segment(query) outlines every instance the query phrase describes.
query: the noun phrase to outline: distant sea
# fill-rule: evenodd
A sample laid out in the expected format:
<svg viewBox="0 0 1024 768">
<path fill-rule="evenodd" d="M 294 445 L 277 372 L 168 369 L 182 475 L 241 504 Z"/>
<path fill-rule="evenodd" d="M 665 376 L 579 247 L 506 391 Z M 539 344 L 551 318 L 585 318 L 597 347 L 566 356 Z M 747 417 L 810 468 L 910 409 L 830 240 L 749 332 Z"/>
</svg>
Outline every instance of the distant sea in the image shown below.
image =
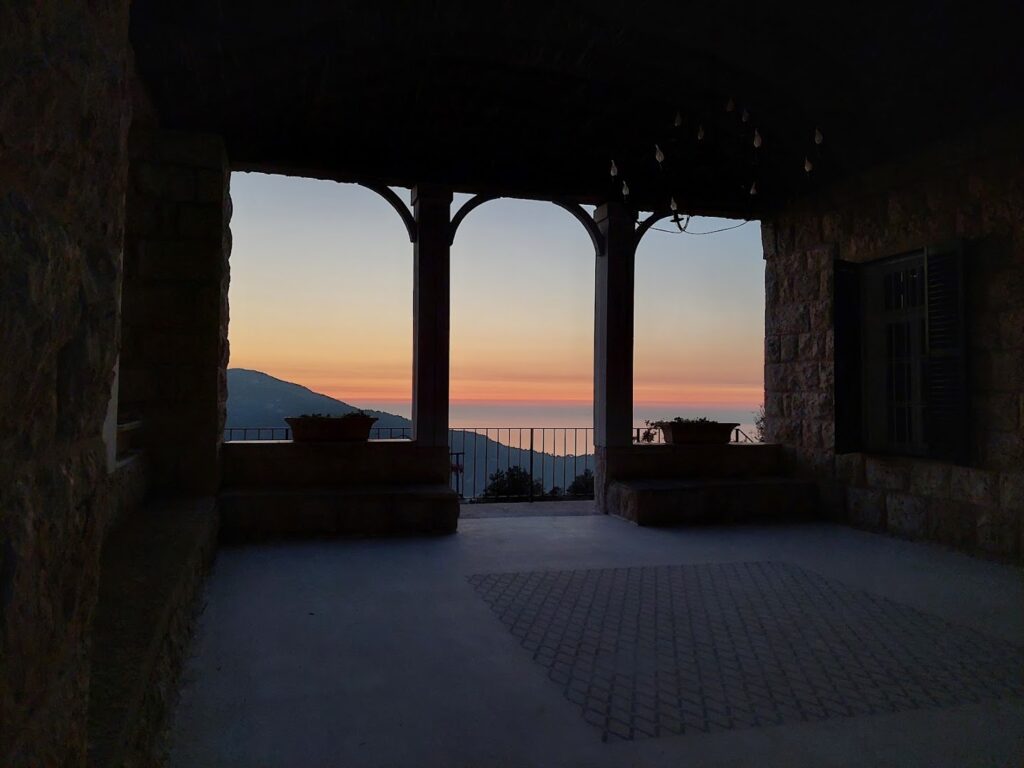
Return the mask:
<svg viewBox="0 0 1024 768">
<path fill-rule="evenodd" d="M 450 407 L 450 425 L 457 428 L 485 427 L 591 427 L 593 423 L 593 408 L 591 403 L 546 403 L 516 402 L 506 403 L 484 402 L 453 402 Z M 687 418 L 705 417 L 719 421 L 737 422 L 746 433 L 751 434 L 757 406 L 705 406 L 688 404 L 641 405 L 634 409 L 633 424 L 640 427 L 647 420 L 670 419 L 676 416 Z M 385 411 L 409 418 L 412 410 L 408 402 L 359 402 L 360 407 Z"/>
</svg>

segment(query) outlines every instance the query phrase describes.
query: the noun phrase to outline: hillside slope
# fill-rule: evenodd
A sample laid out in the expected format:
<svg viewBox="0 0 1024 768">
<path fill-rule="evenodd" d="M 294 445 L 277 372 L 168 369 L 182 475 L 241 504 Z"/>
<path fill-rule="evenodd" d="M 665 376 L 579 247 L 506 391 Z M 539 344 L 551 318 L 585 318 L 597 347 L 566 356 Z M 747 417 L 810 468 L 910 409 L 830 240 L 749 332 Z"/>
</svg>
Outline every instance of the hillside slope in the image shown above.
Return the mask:
<svg viewBox="0 0 1024 768">
<path fill-rule="evenodd" d="M 294 383 L 281 380 L 259 371 L 237 368 L 227 370 L 228 388 L 227 415 L 226 427 L 287 427 L 284 418 L 306 414 L 319 413 L 330 415 L 341 415 L 358 409 L 357 407 Z M 394 414 L 366 409 L 368 414 L 379 418 L 374 427 L 408 427 L 412 424 L 408 419 Z"/>
</svg>

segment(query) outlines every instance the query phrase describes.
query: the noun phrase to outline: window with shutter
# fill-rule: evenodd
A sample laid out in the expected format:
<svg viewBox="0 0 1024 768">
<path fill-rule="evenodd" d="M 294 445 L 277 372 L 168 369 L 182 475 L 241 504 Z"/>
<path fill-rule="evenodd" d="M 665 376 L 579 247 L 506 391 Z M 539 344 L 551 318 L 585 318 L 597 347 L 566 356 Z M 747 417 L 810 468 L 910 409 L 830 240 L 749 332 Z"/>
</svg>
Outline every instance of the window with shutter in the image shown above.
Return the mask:
<svg viewBox="0 0 1024 768">
<path fill-rule="evenodd" d="M 865 447 L 869 451 L 916 455 L 926 455 L 923 421 L 924 413 L 925 335 L 926 322 L 924 253 L 920 252 L 864 265 L 863 273 L 862 344 L 863 431 Z"/>
<path fill-rule="evenodd" d="M 967 452 L 968 398 L 965 351 L 963 264 L 959 247 L 945 245 L 861 265 L 836 262 L 835 298 L 836 402 L 836 452 L 864 451 L 964 461 Z"/>
<path fill-rule="evenodd" d="M 926 339 L 927 353 L 924 378 L 926 439 L 929 457 L 965 462 L 969 458 L 968 433 L 969 395 L 967 383 L 964 274 L 962 252 L 958 244 L 928 248 L 925 255 L 925 269 L 927 292 Z"/>
</svg>

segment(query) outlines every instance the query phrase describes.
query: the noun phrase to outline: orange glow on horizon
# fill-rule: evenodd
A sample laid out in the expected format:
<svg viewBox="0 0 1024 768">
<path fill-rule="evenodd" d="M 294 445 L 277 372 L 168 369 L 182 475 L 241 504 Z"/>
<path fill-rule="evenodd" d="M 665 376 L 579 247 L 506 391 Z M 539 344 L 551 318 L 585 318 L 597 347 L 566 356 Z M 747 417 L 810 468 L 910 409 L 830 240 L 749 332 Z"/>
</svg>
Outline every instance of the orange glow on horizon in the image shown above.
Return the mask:
<svg viewBox="0 0 1024 768">
<path fill-rule="evenodd" d="M 389 370 L 363 370 L 342 379 L 336 371 L 326 368 L 276 366 L 264 356 L 257 360 L 240 359 L 233 354 L 232 366 L 260 370 L 278 378 L 300 384 L 312 390 L 352 404 L 364 402 L 407 404 L 411 402 L 411 375 L 400 376 Z M 492 378 L 452 379 L 449 401 L 454 404 L 491 404 L 584 405 L 592 402 L 593 386 L 591 381 L 577 377 L 559 379 L 515 378 Z M 637 383 L 634 390 L 634 404 L 638 406 L 677 406 L 682 404 L 698 406 L 745 407 L 759 404 L 763 398 L 763 387 L 758 383 L 703 383 L 681 384 L 676 381 L 648 381 Z"/>
</svg>

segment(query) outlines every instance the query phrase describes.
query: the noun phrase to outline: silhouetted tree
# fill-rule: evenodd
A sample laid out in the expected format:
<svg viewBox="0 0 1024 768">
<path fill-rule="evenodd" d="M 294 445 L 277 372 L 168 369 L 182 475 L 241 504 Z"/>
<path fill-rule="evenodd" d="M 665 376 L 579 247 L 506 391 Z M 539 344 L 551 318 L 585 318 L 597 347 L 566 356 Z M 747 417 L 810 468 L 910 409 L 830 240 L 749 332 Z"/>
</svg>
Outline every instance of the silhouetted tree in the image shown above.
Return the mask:
<svg viewBox="0 0 1024 768">
<path fill-rule="evenodd" d="M 755 415 L 754 422 L 754 430 L 753 439 L 758 442 L 763 442 L 767 436 L 766 423 L 766 415 L 765 406 L 763 403 L 759 408 Z"/>
<path fill-rule="evenodd" d="M 490 475 L 488 484 L 482 495 L 487 498 L 526 497 L 530 495 L 532 486 L 534 496 L 539 497 L 544 495 L 543 487 L 540 481 L 533 480 L 527 470 L 518 466 L 513 466 L 504 471 L 500 469 Z"/>
<path fill-rule="evenodd" d="M 594 474 L 589 468 L 584 470 L 581 474 L 576 476 L 566 491 L 567 495 L 576 496 L 585 496 L 594 494 Z"/>
</svg>

